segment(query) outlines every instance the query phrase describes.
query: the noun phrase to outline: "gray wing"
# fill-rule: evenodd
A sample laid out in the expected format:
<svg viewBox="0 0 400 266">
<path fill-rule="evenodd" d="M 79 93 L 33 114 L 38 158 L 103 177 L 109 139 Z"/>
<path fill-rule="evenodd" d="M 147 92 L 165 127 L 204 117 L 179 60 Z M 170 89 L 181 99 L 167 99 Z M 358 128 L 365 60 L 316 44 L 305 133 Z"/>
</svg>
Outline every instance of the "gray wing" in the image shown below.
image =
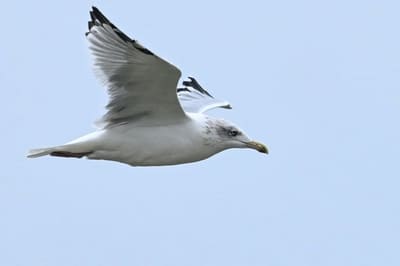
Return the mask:
<svg viewBox="0 0 400 266">
<path fill-rule="evenodd" d="M 150 124 L 166 124 L 187 118 L 177 98 L 176 87 L 181 74 L 179 69 L 154 54 L 136 41 L 131 39 L 110 22 L 97 8 L 93 7 L 90 13 L 89 30 L 86 34 L 89 43 L 89 47 L 94 57 L 94 66 L 96 74 L 108 88 L 109 101 L 106 107 L 108 111 L 99 122 L 103 128 L 135 121 Z"/>
<path fill-rule="evenodd" d="M 183 109 L 187 112 L 202 113 L 214 108 L 219 108 L 232 109 L 231 105 L 226 101 L 216 99 L 205 90 L 200 85 L 193 77 L 189 77 L 190 81 L 183 81 L 184 88 L 178 88 L 177 93 L 178 91 L 178 97 Z"/>
</svg>

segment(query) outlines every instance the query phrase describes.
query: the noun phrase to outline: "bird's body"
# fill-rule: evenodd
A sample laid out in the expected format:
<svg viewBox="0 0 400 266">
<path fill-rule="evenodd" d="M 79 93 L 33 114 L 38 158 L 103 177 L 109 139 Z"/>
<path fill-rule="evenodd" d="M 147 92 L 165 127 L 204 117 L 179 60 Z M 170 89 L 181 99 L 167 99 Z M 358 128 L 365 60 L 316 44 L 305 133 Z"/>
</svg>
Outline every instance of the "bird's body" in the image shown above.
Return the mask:
<svg viewBox="0 0 400 266">
<path fill-rule="evenodd" d="M 176 88 L 180 75 L 179 69 L 155 55 L 136 41 L 129 38 L 110 22 L 97 8 L 93 7 L 87 37 L 90 43 L 90 48 L 95 58 L 95 69 L 97 74 L 107 87 L 110 98 L 107 107 L 108 111 L 99 122 L 100 126 L 98 130 L 63 145 L 48 148 L 31 150 L 28 156 L 32 158 L 47 155 L 78 158 L 85 157 L 92 159 L 117 161 L 134 166 L 150 166 L 179 164 L 203 160 L 223 150 L 230 148 L 251 148 L 266 153 L 266 147 L 260 143 L 252 141 L 233 124 L 224 120 L 207 116 L 203 112 L 216 107 L 231 108 L 227 102 L 215 99 L 192 78 L 188 81 L 184 81 L 184 88 Z"/>
<path fill-rule="evenodd" d="M 81 157 L 85 156 L 90 159 L 96 159 L 116 161 L 135 166 L 169 165 L 193 162 L 205 159 L 225 149 L 224 144 L 214 140 L 209 133 L 215 131 L 214 126 L 217 126 L 219 121 L 203 114 L 187 113 L 188 117 L 182 123 L 163 125 L 150 125 L 130 123 L 121 125 L 107 129 L 102 129 L 91 133 L 81 137 L 61 146 L 37 150 L 37 152 L 41 151 L 54 156 L 73 157 Z M 174 131 L 174 135 L 168 134 Z M 40 156 L 46 155 L 39 153 Z"/>
<path fill-rule="evenodd" d="M 134 166 L 170 165 L 198 161 L 206 158 L 218 152 L 217 146 L 213 149 L 206 148 L 200 149 L 198 148 L 210 145 L 207 141 L 206 134 L 207 126 L 206 122 L 209 118 L 202 114 L 188 114 L 197 119 L 193 119 L 189 116 L 185 122 L 177 124 L 150 126 L 130 124 L 122 125 L 105 130 L 97 131 L 69 143 L 81 147 L 88 145 L 82 150 L 77 152 L 84 152 L 90 150 L 94 151 L 86 156 L 90 159 L 102 159 L 122 162 Z M 173 131 L 175 136 L 168 133 Z M 175 135 L 182 136 L 176 139 Z"/>
</svg>

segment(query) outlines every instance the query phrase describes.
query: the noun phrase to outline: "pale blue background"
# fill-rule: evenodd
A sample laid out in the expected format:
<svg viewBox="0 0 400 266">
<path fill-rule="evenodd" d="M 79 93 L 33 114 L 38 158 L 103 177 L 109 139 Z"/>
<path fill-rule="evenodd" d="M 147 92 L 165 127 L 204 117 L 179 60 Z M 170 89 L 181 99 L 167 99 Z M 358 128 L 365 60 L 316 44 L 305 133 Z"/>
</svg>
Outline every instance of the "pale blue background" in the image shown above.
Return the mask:
<svg viewBox="0 0 400 266">
<path fill-rule="evenodd" d="M 205 1 L 4 1 L 1 9 L 0 78 L 2 99 L 0 197 L 0 265 L 58 266 L 83 265 L 186 265 L 305 265 L 352 265 L 400 265 L 400 140 L 399 116 L 400 112 L 400 5 L 398 1 L 245 1 L 241 3 Z M 193 75 L 216 97 L 229 100 L 235 108 L 231 111 L 215 111 L 211 113 L 234 121 L 251 136 L 266 143 L 271 151 L 269 157 L 250 150 L 231 150 L 199 163 L 168 167 L 134 168 L 118 163 L 57 158 L 25 159 L 26 151 L 30 148 L 60 144 L 92 130 L 92 122 L 102 114 L 106 95 L 92 73 L 85 35 L 90 5 L 96 5 L 117 25 L 129 35 L 138 39 L 151 50 L 180 67 L 184 75 Z"/>
</svg>

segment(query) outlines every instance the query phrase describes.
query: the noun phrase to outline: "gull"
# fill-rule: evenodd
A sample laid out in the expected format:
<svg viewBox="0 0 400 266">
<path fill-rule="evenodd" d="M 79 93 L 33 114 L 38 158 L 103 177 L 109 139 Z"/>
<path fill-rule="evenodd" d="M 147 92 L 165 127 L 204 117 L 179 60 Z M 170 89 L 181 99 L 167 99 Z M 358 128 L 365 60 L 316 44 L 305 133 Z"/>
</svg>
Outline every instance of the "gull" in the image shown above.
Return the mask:
<svg viewBox="0 0 400 266">
<path fill-rule="evenodd" d="M 91 19 L 88 23 L 89 30 L 86 34 L 91 52 L 94 58 L 94 69 L 97 76 L 107 88 L 109 100 L 106 106 L 107 112 L 97 124 L 98 130 L 59 146 L 31 150 L 28 154 L 29 159 L 47 155 L 53 156 L 115 161 L 134 166 L 150 166 L 173 165 L 193 162 L 202 160 L 224 150 L 232 148 L 251 148 L 263 153 L 268 153 L 266 146 L 256 141 L 251 140 L 245 133 L 232 123 L 226 120 L 209 116 L 204 113 L 212 108 L 232 108 L 228 102 L 216 99 L 199 84 L 195 78 L 191 77 L 183 83 L 183 87 L 177 87 L 181 72 L 178 68 L 159 57 L 136 41 L 127 36 L 105 17 L 98 8 L 92 7 L 90 14 Z"/>
</svg>

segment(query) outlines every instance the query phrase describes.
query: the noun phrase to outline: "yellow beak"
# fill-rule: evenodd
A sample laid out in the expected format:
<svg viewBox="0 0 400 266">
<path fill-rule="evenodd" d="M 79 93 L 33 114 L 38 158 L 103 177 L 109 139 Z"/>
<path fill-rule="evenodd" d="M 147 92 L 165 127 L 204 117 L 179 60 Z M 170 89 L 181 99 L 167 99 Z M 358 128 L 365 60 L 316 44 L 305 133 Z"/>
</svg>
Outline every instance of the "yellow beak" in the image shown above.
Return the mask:
<svg viewBox="0 0 400 266">
<path fill-rule="evenodd" d="M 248 147 L 256 150 L 262 153 L 268 154 L 268 150 L 266 146 L 263 144 L 259 142 L 255 141 L 248 141 L 250 142 L 246 142 L 246 143 Z"/>
</svg>

